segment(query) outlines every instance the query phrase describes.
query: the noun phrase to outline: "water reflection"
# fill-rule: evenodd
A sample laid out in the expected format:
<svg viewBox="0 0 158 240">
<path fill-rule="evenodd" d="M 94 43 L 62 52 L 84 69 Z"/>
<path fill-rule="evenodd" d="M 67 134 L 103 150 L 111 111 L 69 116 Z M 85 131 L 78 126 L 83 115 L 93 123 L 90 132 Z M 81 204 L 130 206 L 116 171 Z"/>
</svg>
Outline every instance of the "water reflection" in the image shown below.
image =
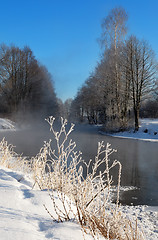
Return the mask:
<svg viewBox="0 0 158 240">
<path fill-rule="evenodd" d="M 90 130 L 91 126 L 87 127 L 90 129 L 84 132 L 82 128 L 78 126 L 78 134 L 74 137 L 80 150 L 81 148 L 85 159 L 87 162 L 90 158 L 94 159 L 97 151 L 97 145 L 98 141 L 102 141 L 111 143 L 113 149 L 117 149 L 117 153 L 110 156 L 112 162 L 115 159 L 119 160 L 123 166 L 122 170 L 121 185 L 124 186 L 134 186 L 138 188 L 135 190 L 127 191 L 122 194 L 121 204 L 131 204 L 138 205 L 136 204 L 158 205 L 158 176 L 157 172 L 158 168 L 158 162 L 157 158 L 158 154 L 158 143 L 149 142 L 137 140 L 117 138 L 107 136 L 96 133 L 99 129 L 94 128 Z M 117 182 L 117 175 L 118 169 L 116 168 L 113 172 L 115 183 Z M 91 134 L 88 133 L 91 132 Z"/>
<path fill-rule="evenodd" d="M 124 186 L 134 186 L 138 188 L 132 191 L 128 191 L 124 192 L 121 196 L 121 200 L 122 204 L 137 204 L 158 205 L 158 176 L 157 172 L 158 168 L 158 162 L 157 158 L 158 154 L 158 144 L 156 143 L 127 139 L 116 138 L 108 136 L 102 135 L 97 131 L 101 130 L 97 127 L 86 125 L 75 125 L 75 130 L 70 137 L 77 142 L 77 149 L 82 151 L 84 160 L 89 162 L 89 159 L 93 159 L 96 154 L 97 150 L 97 145 L 99 141 L 104 141 L 106 145 L 106 142 L 111 143 L 112 148 L 117 149 L 117 153 L 112 154 L 110 157 L 111 161 L 115 159 L 119 160 L 122 164 L 123 168 L 122 170 L 121 185 Z M 33 128 L 29 128 L 14 132 L 0 132 L 0 140 L 5 136 L 7 141 L 15 145 L 17 153 L 22 153 L 28 156 L 32 156 L 37 154 L 42 146 L 44 141 L 48 141 L 52 136 L 50 132 L 47 124 L 44 124 L 40 126 L 33 126 Z M 117 175 L 118 169 L 116 168 L 112 173 L 114 177 L 114 182 L 117 183 Z"/>
</svg>

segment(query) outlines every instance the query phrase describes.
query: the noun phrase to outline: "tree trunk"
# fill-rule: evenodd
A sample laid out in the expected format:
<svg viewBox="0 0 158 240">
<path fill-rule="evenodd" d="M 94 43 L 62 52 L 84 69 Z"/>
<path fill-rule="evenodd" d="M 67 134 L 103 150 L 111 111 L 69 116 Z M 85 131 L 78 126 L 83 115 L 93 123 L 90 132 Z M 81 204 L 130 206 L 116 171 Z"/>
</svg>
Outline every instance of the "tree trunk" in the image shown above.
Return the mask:
<svg viewBox="0 0 158 240">
<path fill-rule="evenodd" d="M 137 107 L 135 110 L 134 108 L 135 122 L 135 132 L 139 130 L 139 110 Z"/>
</svg>

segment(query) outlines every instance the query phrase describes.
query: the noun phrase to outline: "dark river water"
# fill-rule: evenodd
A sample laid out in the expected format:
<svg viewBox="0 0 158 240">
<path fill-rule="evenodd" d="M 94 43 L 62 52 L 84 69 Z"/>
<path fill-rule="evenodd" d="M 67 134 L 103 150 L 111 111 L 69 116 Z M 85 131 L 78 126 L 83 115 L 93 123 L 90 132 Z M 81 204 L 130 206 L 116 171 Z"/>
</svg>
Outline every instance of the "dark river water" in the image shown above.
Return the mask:
<svg viewBox="0 0 158 240">
<path fill-rule="evenodd" d="M 77 146 L 77 150 L 81 150 L 83 154 L 83 158 L 85 161 L 89 161 L 89 159 L 94 159 L 95 155 L 96 155 L 98 142 L 104 141 L 106 143 L 110 143 L 112 148 L 117 149 L 117 153 L 113 153 L 110 157 L 111 161 L 115 159 L 121 161 L 122 167 L 121 186 L 132 186 L 137 187 L 133 190 L 121 192 L 121 197 L 120 202 L 123 204 L 144 205 L 158 206 L 158 143 L 148 142 L 147 141 L 117 138 L 103 135 L 99 133 L 100 128 L 88 125 L 75 125 L 75 131 L 71 134 L 71 138 L 76 141 Z M 38 124 L 31 127 L 23 128 L 17 131 L 10 131 L 0 132 L 0 141 L 4 136 L 8 142 L 16 146 L 15 150 L 16 152 L 30 157 L 36 155 L 39 151 L 43 144 L 43 142 L 48 140 L 54 136 L 49 132 L 49 127 L 47 123 L 42 124 Z M 118 173 L 114 171 L 114 180 L 116 179 L 115 175 Z"/>
</svg>

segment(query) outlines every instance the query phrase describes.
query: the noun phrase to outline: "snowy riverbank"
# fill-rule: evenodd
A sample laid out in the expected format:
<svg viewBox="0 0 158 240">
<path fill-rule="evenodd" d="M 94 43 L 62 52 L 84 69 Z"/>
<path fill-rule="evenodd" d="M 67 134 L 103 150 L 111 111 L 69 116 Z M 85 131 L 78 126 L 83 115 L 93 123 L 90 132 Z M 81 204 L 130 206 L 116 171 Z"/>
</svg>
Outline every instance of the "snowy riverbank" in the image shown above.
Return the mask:
<svg viewBox="0 0 158 240">
<path fill-rule="evenodd" d="M 54 239 L 67 240 L 82 240 L 82 233 L 80 229 L 80 226 L 75 223 L 71 222 L 61 223 L 54 223 L 44 208 L 43 204 L 46 204 L 51 212 L 51 207 L 52 203 L 49 197 L 47 192 L 36 189 L 32 189 L 33 183 L 29 178 L 24 177 L 24 175 L 18 172 L 12 171 L 3 167 L 0 167 L 0 231 L 0 239 L 3 240 L 9 239 L 22 240 L 20 239 L 27 240 L 29 239 L 34 240 Z M 85 239 L 91 239 L 89 236 Z"/>
<path fill-rule="evenodd" d="M 114 137 L 127 138 L 129 138 L 147 141 L 158 142 L 158 119 L 140 119 L 140 127 L 138 132 L 134 132 L 134 131 L 132 128 L 130 131 L 120 132 L 112 134 L 107 134 Z"/>
<path fill-rule="evenodd" d="M 19 240 L 23 239 L 24 240 L 43 240 L 48 239 L 57 240 L 80 240 L 84 239 L 79 224 L 73 221 L 74 220 L 61 223 L 54 222 L 46 210 L 43 205 L 47 206 L 50 213 L 55 214 L 48 192 L 39 190 L 38 188 L 32 188 L 34 181 L 28 174 L 27 176 L 20 172 L 15 171 L 0 166 L 0 237 L 1 240 L 12 239 Z M 144 233 L 145 239 L 154 240 L 158 239 L 158 207 L 142 206 L 120 206 L 120 211 L 129 219 L 138 219 L 138 226 Z M 144 133 L 146 137 L 145 139 L 151 141 L 151 140 L 158 141 L 158 135 L 154 134 L 158 129 L 158 120 L 145 119 L 141 122 L 141 126 L 138 134 L 143 137 Z M 93 238 L 89 234 L 85 235 L 85 240 L 92 240 Z M 0 124 L 10 123 L 10 121 L 1 119 Z M 127 137 L 128 133 L 124 133 L 123 137 Z M 142 132 L 146 129 L 148 129 L 147 133 Z M 132 137 L 138 139 L 138 136 Z M 9 128 L 15 129 L 14 126 Z M 4 127 L 0 127 L 3 131 Z M 157 137 L 156 139 L 151 138 L 153 137 Z M 100 237 L 100 240 L 104 238 Z M 131 137 L 133 133 L 131 132 Z"/>
<path fill-rule="evenodd" d="M 46 191 L 41 191 L 37 189 L 32 189 L 33 182 L 30 178 L 26 177 L 21 173 L 2 167 L 0 167 L 0 235 L 1 240 L 11 239 L 22 240 L 20 239 L 27 240 L 29 239 L 34 240 L 54 239 L 65 240 L 83 240 L 82 232 L 79 225 L 77 223 L 70 221 L 69 222 L 57 223 L 53 222 L 51 218 L 42 205 L 45 204 L 50 211 L 54 211 L 51 209 L 52 203 Z M 138 218 L 138 225 L 146 235 L 146 239 L 154 240 L 158 239 L 158 209 L 153 207 L 141 206 L 123 206 L 119 209 L 130 218 Z M 89 235 L 85 235 L 85 240 L 90 240 L 93 238 Z"/>
<path fill-rule="evenodd" d="M 15 123 L 8 119 L 4 118 L 0 118 L 0 131 L 4 131 L 8 130 L 6 131 L 10 130 L 9 131 L 13 130 L 14 132 L 15 128 L 16 130 Z"/>
</svg>

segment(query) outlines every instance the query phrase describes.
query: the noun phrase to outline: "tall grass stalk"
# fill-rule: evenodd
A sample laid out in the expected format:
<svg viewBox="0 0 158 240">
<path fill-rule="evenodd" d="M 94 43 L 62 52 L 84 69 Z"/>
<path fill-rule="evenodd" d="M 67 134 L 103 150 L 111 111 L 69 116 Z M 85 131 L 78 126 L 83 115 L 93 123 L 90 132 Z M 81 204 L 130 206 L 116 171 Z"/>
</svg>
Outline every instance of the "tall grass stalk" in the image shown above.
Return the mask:
<svg viewBox="0 0 158 240">
<path fill-rule="evenodd" d="M 85 233 L 90 233 L 94 239 L 98 239 L 101 234 L 106 239 L 128 239 L 130 240 L 143 239 L 142 235 L 138 229 L 137 224 L 135 227 L 132 222 L 125 217 L 124 217 L 119 208 L 119 193 L 121 178 L 121 171 L 122 167 L 120 162 L 116 160 L 110 162 L 110 155 L 117 151 L 113 149 L 108 142 L 105 147 L 104 142 L 98 142 L 98 149 L 94 161 L 90 160 L 87 164 L 82 158 L 82 153 L 75 151 L 76 144 L 70 137 L 70 135 L 74 129 L 74 123 L 68 128 L 67 121 L 61 118 L 61 127 L 59 131 L 55 130 L 54 123 L 56 118 L 50 117 L 47 120 L 50 126 L 50 130 L 54 136 L 56 144 L 56 148 L 52 143 L 52 140 L 45 142 L 43 147 L 38 155 L 35 157 L 34 162 L 35 168 L 38 173 L 36 175 L 36 179 L 41 189 L 47 189 L 51 198 L 54 209 L 54 217 L 51 212 L 51 217 L 59 221 L 67 221 L 71 219 L 75 219 L 80 223 L 81 227 Z M 118 165 L 118 175 L 117 194 L 116 205 L 112 204 L 111 190 L 113 186 L 113 179 L 111 174 L 111 170 Z M 49 209 L 45 207 L 49 213 L 50 215 Z"/>
<path fill-rule="evenodd" d="M 101 235 L 104 239 L 137 240 L 143 240 L 143 234 L 138 230 L 137 221 L 130 221 L 127 216 L 124 216 L 119 207 L 119 193 L 121 178 L 121 171 L 122 167 L 120 162 L 116 160 L 110 162 L 110 155 L 116 152 L 109 143 L 99 142 L 98 145 L 98 149 L 94 161 L 90 160 L 87 164 L 82 158 L 82 153 L 75 150 L 76 144 L 70 137 L 70 135 L 74 129 L 74 124 L 68 127 L 67 120 L 61 119 L 61 127 L 59 131 L 55 130 L 54 123 L 56 118 L 50 117 L 46 120 L 48 122 L 51 131 L 55 140 L 56 146 L 52 140 L 46 141 L 38 154 L 29 160 L 14 152 L 14 146 L 7 143 L 7 142 L 4 138 L 0 143 L 0 165 L 4 165 L 6 167 L 19 170 L 19 168 L 25 172 L 31 172 L 35 180 L 41 190 L 45 189 L 47 190 L 52 201 L 52 206 L 55 210 L 50 213 L 49 206 L 44 206 L 46 210 L 54 221 L 59 222 L 73 220 L 78 221 L 84 233 L 90 233 L 94 239 L 100 239 Z M 114 183 L 112 177 L 111 170 L 118 165 L 118 172 L 117 195 L 116 203 L 112 205 L 112 195 L 111 191 Z"/>
</svg>

